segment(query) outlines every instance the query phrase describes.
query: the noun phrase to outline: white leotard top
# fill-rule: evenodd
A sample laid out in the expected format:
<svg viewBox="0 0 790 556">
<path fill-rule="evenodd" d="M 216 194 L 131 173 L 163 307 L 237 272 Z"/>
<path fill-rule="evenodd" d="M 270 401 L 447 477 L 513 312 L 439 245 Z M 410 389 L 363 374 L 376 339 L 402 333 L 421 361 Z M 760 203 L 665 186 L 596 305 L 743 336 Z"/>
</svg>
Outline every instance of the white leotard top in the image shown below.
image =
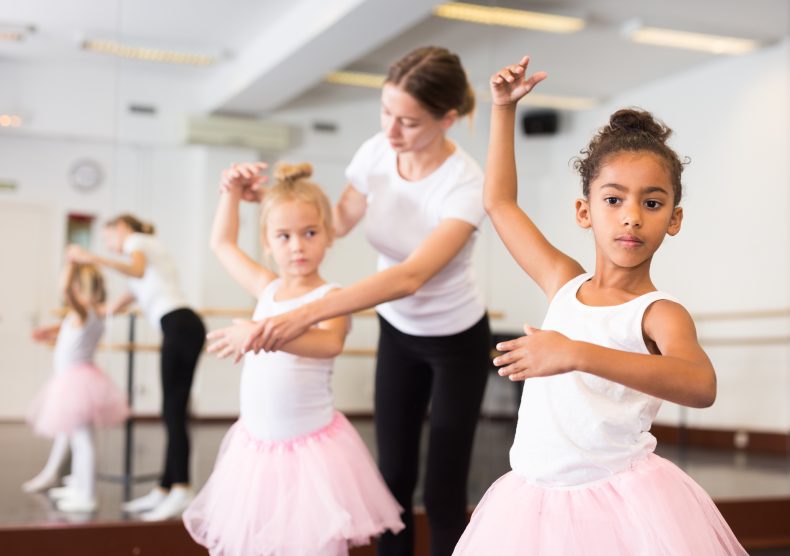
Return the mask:
<svg viewBox="0 0 790 556">
<path fill-rule="evenodd" d="M 89 309 L 85 321 L 80 327 L 77 315 L 72 312 L 67 315 L 61 325 L 56 342 L 53 355 L 55 372 L 60 373 L 80 364 L 93 363 L 95 351 L 104 331 L 104 321 Z"/>
<path fill-rule="evenodd" d="M 240 396 L 240 415 L 242 423 L 254 437 L 266 440 L 282 440 L 305 435 L 327 426 L 334 416 L 333 398 L 331 388 L 331 378 L 333 359 L 318 359 L 299 356 L 280 351 L 272 352 L 248 353 L 245 358 L 241 379 Z M 322 297 L 329 291 L 340 286 L 332 284 L 325 284 L 300 297 L 276 302 L 275 295 L 281 283 L 280 278 L 269 284 L 261 294 L 252 319 L 258 320 L 290 311 Z"/>
<path fill-rule="evenodd" d="M 649 430 L 662 400 L 580 370 L 554 376 L 528 379 L 525 383 L 519 412 L 516 436 L 510 452 L 511 467 L 514 471 L 539 484 L 550 486 L 572 486 L 603 479 L 629 468 L 654 450 L 657 441 Z M 671 295 L 657 291 L 640 296 L 620 305 L 599 307 L 586 305 L 577 299 L 578 289 L 593 276 L 584 274 L 569 281 L 556 294 L 551 302 L 542 329 L 558 331 L 572 339 L 625 351 L 645 354 L 649 353 L 643 338 L 643 316 L 648 306 L 659 300 L 677 301 Z"/>
</svg>

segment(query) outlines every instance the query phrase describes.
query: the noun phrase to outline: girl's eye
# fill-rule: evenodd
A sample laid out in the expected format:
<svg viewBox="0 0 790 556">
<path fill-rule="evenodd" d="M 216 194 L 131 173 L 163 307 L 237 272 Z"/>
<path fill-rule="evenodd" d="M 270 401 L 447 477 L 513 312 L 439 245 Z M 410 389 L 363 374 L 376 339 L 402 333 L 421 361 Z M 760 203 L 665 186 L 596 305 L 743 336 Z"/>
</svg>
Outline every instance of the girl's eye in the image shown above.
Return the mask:
<svg viewBox="0 0 790 556">
<path fill-rule="evenodd" d="M 605 203 L 606 203 L 610 205 L 615 205 L 619 203 L 620 199 L 616 197 L 608 197 L 604 199 Z"/>
<path fill-rule="evenodd" d="M 278 239 L 287 241 L 289 239 L 289 235 L 287 234 L 281 233 L 276 236 L 277 238 Z"/>
<path fill-rule="evenodd" d="M 647 200 L 645 203 L 646 206 L 651 209 L 655 209 L 659 208 L 662 204 L 658 201 L 654 200 Z"/>
<path fill-rule="evenodd" d="M 317 235 L 317 231 L 315 230 L 309 230 L 306 232 L 306 236 L 309 238 L 313 237 Z"/>
</svg>

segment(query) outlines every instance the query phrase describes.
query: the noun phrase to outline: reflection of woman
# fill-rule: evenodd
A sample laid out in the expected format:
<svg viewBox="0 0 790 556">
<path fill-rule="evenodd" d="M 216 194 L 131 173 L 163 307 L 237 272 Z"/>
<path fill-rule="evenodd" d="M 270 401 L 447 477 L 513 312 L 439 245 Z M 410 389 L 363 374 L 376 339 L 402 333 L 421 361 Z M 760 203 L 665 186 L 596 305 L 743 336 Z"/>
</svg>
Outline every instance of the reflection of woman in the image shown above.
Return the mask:
<svg viewBox="0 0 790 556">
<path fill-rule="evenodd" d="M 351 286 L 282 316 L 262 321 L 249 344 L 256 349 L 276 350 L 312 325 L 332 317 L 376 305 L 381 329 L 377 356 L 375 410 L 381 472 L 404 511 L 403 520 L 408 529 L 398 535 L 385 534 L 379 542 L 379 554 L 411 554 L 413 549 L 412 499 L 417 480 L 420 437 L 425 412 L 430 403 L 430 437 L 425 478 L 424 500 L 431 527 L 432 555 L 450 554 L 466 524 L 466 484 L 474 433 L 487 376 L 490 335 L 487 316 L 473 276 L 471 259 L 477 229 L 484 217 L 482 202 L 483 175 L 477 163 L 444 135 L 456 119 L 473 111 L 474 97 L 458 57 L 444 49 L 420 48 L 392 65 L 382 92 L 381 113 L 382 132 L 363 143 L 347 169 L 348 185 L 335 209 L 336 234 L 344 236 L 367 214 L 366 237 L 379 253 L 378 272 Z"/>
<path fill-rule="evenodd" d="M 180 516 L 193 497 L 190 485 L 188 464 L 190 447 L 186 419 L 187 405 L 196 365 L 204 343 L 205 329 L 200 317 L 188 307 L 180 288 L 175 267 L 169 254 L 159 240 L 153 236 L 153 227 L 128 214 L 119 216 L 107 223 L 104 232 L 106 247 L 111 251 L 127 255 L 128 259 L 124 261 L 101 257 L 78 248 L 72 255 L 82 262 L 91 262 L 117 271 L 127 276 L 129 291 L 112 305 L 111 312 L 119 311 L 135 301 L 151 324 L 161 329 L 163 336 L 161 349 L 162 413 L 167 432 L 167 442 L 164 469 L 159 486 L 146 495 L 125 504 L 124 509 L 130 512 L 144 512 L 141 517 L 146 520 L 160 520 Z"/>
</svg>

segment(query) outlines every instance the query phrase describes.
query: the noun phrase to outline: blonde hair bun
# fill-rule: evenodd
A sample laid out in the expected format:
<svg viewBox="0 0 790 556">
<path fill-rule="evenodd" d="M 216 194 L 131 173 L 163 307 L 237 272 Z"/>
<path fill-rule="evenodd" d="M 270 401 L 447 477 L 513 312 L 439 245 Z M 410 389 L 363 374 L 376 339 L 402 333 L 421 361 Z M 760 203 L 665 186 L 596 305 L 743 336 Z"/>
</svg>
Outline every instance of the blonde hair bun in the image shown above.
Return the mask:
<svg viewBox="0 0 790 556">
<path fill-rule="evenodd" d="M 305 179 L 311 177 L 313 173 L 313 168 L 311 164 L 306 162 L 296 164 L 292 164 L 281 162 L 275 168 L 274 173 L 274 177 L 277 181 L 286 182 L 294 182 L 301 179 Z"/>
</svg>

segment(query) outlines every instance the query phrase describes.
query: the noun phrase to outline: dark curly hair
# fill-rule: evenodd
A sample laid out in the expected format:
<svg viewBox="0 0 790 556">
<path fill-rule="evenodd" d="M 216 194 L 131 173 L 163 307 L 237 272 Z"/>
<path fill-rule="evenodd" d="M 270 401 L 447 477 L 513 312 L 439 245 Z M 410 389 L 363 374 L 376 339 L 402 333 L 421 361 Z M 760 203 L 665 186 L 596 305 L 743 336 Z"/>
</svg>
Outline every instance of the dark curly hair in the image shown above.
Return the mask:
<svg viewBox="0 0 790 556">
<path fill-rule="evenodd" d="M 581 156 L 573 159 L 573 165 L 582 178 L 582 188 L 585 198 L 589 196 L 590 184 L 597 176 L 609 157 L 623 151 L 635 152 L 640 151 L 649 151 L 659 156 L 665 165 L 673 186 L 674 198 L 674 206 L 679 205 L 682 195 L 681 174 L 688 160 L 682 161 L 676 152 L 665 143 L 673 131 L 662 122 L 654 118 L 650 112 L 637 108 L 619 109 L 610 116 L 608 125 L 600 128 L 587 147 L 581 151 Z"/>
</svg>

